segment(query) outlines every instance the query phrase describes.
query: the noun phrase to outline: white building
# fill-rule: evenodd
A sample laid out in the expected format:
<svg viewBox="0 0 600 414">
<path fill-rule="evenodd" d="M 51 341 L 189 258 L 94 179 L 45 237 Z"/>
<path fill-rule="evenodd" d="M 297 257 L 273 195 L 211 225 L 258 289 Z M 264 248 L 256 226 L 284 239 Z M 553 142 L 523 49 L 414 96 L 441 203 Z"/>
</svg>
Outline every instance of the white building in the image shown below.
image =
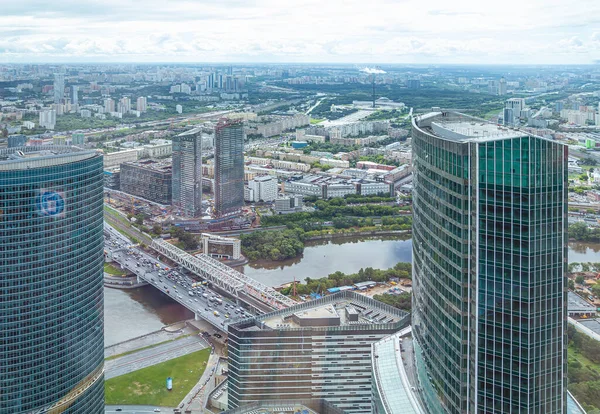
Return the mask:
<svg viewBox="0 0 600 414">
<path fill-rule="evenodd" d="M 507 100 L 505 104 L 505 108 L 508 108 L 513 110 L 513 114 L 514 118 L 519 118 L 523 117 L 522 112 L 525 108 L 525 99 L 521 98 L 512 98 Z"/>
<path fill-rule="evenodd" d="M 124 97 L 120 99 L 119 104 L 118 112 L 121 112 L 122 114 L 126 114 L 130 112 L 131 110 L 131 101 L 129 97 Z"/>
<path fill-rule="evenodd" d="M 176 105 L 176 112 L 180 114 L 182 113 L 182 105 L 178 105 L 180 104 Z"/>
<path fill-rule="evenodd" d="M 91 111 L 87 109 L 84 109 L 80 111 L 80 114 L 82 118 L 91 118 L 92 113 Z"/>
<path fill-rule="evenodd" d="M 342 168 L 349 168 L 350 164 L 349 165 L 349 161 L 340 160 L 325 158 L 321 158 L 318 162 L 322 165 L 328 165 L 333 167 Z"/>
<path fill-rule="evenodd" d="M 56 120 L 56 111 L 54 110 L 44 110 L 39 113 L 39 124 L 40 126 L 51 130 L 55 128 Z"/>
<path fill-rule="evenodd" d="M 391 186 L 391 184 L 383 182 L 377 182 L 373 183 L 361 183 L 359 186 L 359 190 L 361 195 L 366 196 L 382 194 L 387 193 L 393 193 Z"/>
<path fill-rule="evenodd" d="M 169 140 L 158 139 L 151 141 L 151 143 L 143 146 L 141 152 L 141 157 L 156 158 L 161 158 L 169 156 L 172 154 L 172 142 Z"/>
<path fill-rule="evenodd" d="M 24 121 L 22 124 L 23 128 L 28 129 L 34 129 L 35 127 L 35 123 L 31 121 Z"/>
<path fill-rule="evenodd" d="M 147 111 L 147 98 L 145 97 L 138 97 L 136 103 L 136 108 L 139 112 L 143 113 Z"/>
<path fill-rule="evenodd" d="M 209 255 L 213 257 L 237 260 L 241 258 L 241 240 L 235 238 L 225 237 L 215 235 L 206 233 L 201 234 L 200 244 L 204 254 Z"/>
<path fill-rule="evenodd" d="M 127 162 L 138 161 L 138 155 L 139 151 L 136 149 L 127 150 L 104 154 L 104 168 L 108 168 L 112 167 L 119 166 L 123 163 Z"/>
<path fill-rule="evenodd" d="M 110 113 L 115 112 L 115 101 L 112 99 L 108 98 L 104 100 L 104 112 L 106 113 Z"/>
<path fill-rule="evenodd" d="M 271 176 L 260 176 L 262 177 L 257 177 L 253 180 L 249 181 L 248 187 L 253 193 L 251 201 L 256 201 L 271 202 L 277 199 L 278 191 L 278 187 L 277 180 Z"/>
</svg>

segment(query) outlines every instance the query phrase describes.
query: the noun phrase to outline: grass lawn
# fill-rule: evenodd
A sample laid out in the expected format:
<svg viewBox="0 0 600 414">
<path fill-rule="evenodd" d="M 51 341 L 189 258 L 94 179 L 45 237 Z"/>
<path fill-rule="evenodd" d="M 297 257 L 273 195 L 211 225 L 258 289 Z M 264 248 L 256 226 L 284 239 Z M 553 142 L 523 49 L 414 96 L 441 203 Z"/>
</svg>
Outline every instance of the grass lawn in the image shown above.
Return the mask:
<svg viewBox="0 0 600 414">
<path fill-rule="evenodd" d="M 568 349 L 568 360 L 575 360 L 579 362 L 583 366 L 592 369 L 600 374 L 600 365 L 592 361 L 585 357 L 582 353 L 578 352 L 572 344 L 569 344 Z"/>
<path fill-rule="evenodd" d="M 112 275 L 118 276 L 122 276 L 126 274 L 124 271 L 109 263 L 104 263 L 104 272 L 109 274 Z"/>
<path fill-rule="evenodd" d="M 210 355 L 210 347 L 199 351 L 105 381 L 105 404 L 110 405 L 149 405 L 173 407 L 178 405 L 200 378 L 206 367 L 207 361 Z M 173 388 L 170 392 L 166 388 L 166 380 L 169 376 L 173 378 Z"/>
<path fill-rule="evenodd" d="M 312 125 L 320 123 L 324 121 L 324 119 L 311 118 L 310 120 L 310 124 Z"/>
</svg>

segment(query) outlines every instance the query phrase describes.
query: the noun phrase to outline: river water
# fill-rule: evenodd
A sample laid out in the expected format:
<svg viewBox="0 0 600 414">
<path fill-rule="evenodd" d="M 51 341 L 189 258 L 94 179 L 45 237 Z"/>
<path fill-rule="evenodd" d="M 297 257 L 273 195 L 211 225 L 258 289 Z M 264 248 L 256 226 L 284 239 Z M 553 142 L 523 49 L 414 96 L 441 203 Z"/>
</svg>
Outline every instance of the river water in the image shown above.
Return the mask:
<svg viewBox="0 0 600 414">
<path fill-rule="evenodd" d="M 355 273 L 361 268 L 370 267 L 384 269 L 394 266 L 397 262 L 411 262 L 412 240 L 395 238 L 382 240 L 345 238 L 333 240 L 307 243 L 302 257 L 282 262 L 267 262 L 245 265 L 241 270 L 247 275 L 270 286 L 277 286 L 294 280 L 303 281 L 306 277 L 317 278 L 324 277 L 339 270 L 345 273 Z M 192 313 L 173 301 L 151 286 L 136 289 L 124 290 L 105 288 L 105 347 L 160 329 L 162 326 L 193 317 Z M 600 262 L 600 244 L 569 243 L 569 262 Z"/>
</svg>

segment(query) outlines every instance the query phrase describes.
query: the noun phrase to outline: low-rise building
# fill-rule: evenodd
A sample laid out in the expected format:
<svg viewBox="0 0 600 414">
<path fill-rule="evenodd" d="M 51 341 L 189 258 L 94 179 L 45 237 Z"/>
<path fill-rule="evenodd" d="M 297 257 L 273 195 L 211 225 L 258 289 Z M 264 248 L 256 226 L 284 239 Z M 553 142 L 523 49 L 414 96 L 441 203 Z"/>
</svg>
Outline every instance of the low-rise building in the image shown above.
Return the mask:
<svg viewBox="0 0 600 414">
<path fill-rule="evenodd" d="M 289 195 L 287 196 L 281 196 L 275 200 L 274 205 L 274 211 L 278 214 L 287 214 L 302 211 L 303 203 L 303 195 Z"/>
<path fill-rule="evenodd" d="M 103 158 L 104 160 L 104 168 L 106 169 L 112 167 L 121 165 L 122 163 L 129 162 L 137 161 L 138 159 L 139 151 L 135 149 L 128 150 L 120 151 L 109 153 L 105 153 Z"/>
<path fill-rule="evenodd" d="M 200 241 L 201 247 L 204 254 L 217 258 L 223 258 L 237 260 L 241 258 L 241 240 L 236 238 L 224 237 L 207 233 L 202 233 Z"/>
<path fill-rule="evenodd" d="M 171 163 L 148 160 L 147 161 L 131 162 L 121 163 L 120 186 L 122 191 L 135 196 L 164 205 L 170 205 L 172 198 L 172 168 Z"/>
<path fill-rule="evenodd" d="M 259 201 L 267 202 L 271 202 L 277 199 L 278 189 L 278 185 L 277 180 L 271 176 L 261 176 L 255 178 L 248 183 L 248 187 L 252 192 L 252 199 L 248 201 L 256 202 Z"/>
</svg>

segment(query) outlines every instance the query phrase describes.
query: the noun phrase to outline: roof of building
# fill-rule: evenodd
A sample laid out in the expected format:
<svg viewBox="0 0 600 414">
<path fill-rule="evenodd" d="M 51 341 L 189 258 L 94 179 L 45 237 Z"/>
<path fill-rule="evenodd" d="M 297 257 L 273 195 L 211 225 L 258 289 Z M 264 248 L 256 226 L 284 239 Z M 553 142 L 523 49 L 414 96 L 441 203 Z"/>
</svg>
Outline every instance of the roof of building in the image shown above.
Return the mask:
<svg viewBox="0 0 600 414">
<path fill-rule="evenodd" d="M 568 304 L 567 308 L 569 312 L 595 312 L 597 308 L 586 301 L 574 292 L 568 291 Z"/>
<path fill-rule="evenodd" d="M 230 326 L 243 331 L 248 330 L 283 330 L 306 329 L 332 329 L 336 327 L 351 329 L 360 329 L 373 328 L 379 325 L 383 328 L 390 324 L 397 324 L 399 328 L 409 323 L 409 313 L 382 303 L 371 298 L 351 291 L 342 291 L 331 295 L 327 295 L 322 298 L 303 303 L 281 310 L 258 316 L 235 323 Z M 350 309 L 350 314 L 358 313 L 358 321 L 352 321 L 348 319 L 346 309 Z"/>
<path fill-rule="evenodd" d="M 121 164 L 121 168 L 126 165 L 131 166 L 152 170 L 165 173 L 170 173 L 172 168 L 172 163 L 169 161 L 160 161 L 160 162 L 152 160 L 143 160 L 139 161 L 135 161 L 127 162 Z"/>
<path fill-rule="evenodd" d="M 102 153 L 95 150 L 83 150 L 77 147 L 71 146 L 61 146 L 46 145 L 42 146 L 28 146 L 0 149 L 0 171 L 15 170 L 21 170 L 46 167 L 76 162 L 95 157 L 100 157 Z"/>
<path fill-rule="evenodd" d="M 401 337 L 411 330 L 408 327 L 406 330 L 398 332 L 382 339 L 372 345 L 372 360 L 374 375 L 374 385 L 377 389 L 387 414 L 399 413 L 408 414 L 426 414 L 421 406 L 417 397 L 411 388 L 407 374 L 404 368 L 401 350 Z"/>
</svg>

